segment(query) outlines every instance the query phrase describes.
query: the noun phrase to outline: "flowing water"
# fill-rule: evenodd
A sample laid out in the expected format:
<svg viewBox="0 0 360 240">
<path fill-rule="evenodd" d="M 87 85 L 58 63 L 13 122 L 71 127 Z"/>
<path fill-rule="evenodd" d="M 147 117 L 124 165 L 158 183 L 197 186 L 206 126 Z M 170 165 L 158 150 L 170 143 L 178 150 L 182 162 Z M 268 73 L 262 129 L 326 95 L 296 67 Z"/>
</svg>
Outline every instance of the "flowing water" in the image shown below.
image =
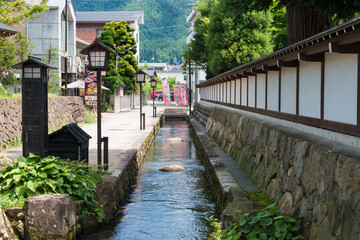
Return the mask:
<svg viewBox="0 0 360 240">
<path fill-rule="evenodd" d="M 148 152 L 143 164 L 132 187 L 132 192 L 129 196 L 119 212 L 118 219 L 111 225 L 105 227 L 94 235 L 85 238 L 90 240 L 117 239 L 133 240 L 157 239 L 172 240 L 179 239 L 207 239 L 211 231 L 211 227 L 207 217 L 213 215 L 217 216 L 217 210 L 215 198 L 210 186 L 206 175 L 205 168 L 197 157 L 194 143 L 188 126 L 185 121 L 167 121 L 160 130 Z M 182 172 L 162 172 L 158 170 L 161 166 L 175 164 L 183 166 L 187 169 Z M 183 138 L 183 142 L 171 142 L 166 140 L 175 137 Z"/>
</svg>

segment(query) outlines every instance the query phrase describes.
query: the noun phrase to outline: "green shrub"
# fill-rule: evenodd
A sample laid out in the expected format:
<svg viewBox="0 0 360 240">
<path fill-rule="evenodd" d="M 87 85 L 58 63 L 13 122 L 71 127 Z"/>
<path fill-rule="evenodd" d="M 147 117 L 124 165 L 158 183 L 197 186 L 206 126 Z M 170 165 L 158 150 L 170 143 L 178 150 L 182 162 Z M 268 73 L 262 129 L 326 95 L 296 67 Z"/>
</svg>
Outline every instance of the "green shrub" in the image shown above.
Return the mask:
<svg viewBox="0 0 360 240">
<path fill-rule="evenodd" d="M 93 123 L 97 121 L 96 118 L 90 109 L 87 108 L 86 110 L 84 119 L 85 123 Z"/>
<path fill-rule="evenodd" d="M 87 165 L 75 161 L 63 160 L 57 157 L 49 156 L 44 158 L 31 154 L 27 158 L 21 157 L 12 165 L 7 166 L 0 171 L 0 205 L 5 208 L 11 206 L 11 201 L 20 206 L 24 204 L 26 198 L 34 195 L 54 193 L 68 193 L 73 200 L 84 200 L 87 207 L 97 213 L 99 222 L 102 217 L 102 213 L 98 208 L 98 204 L 94 198 L 96 189 L 96 182 L 101 180 L 105 173 L 98 170 L 93 170 Z"/>
<path fill-rule="evenodd" d="M 275 203 L 267 207 L 256 212 L 245 213 L 242 218 L 234 223 L 225 230 L 221 232 L 218 225 L 214 224 L 215 230 L 211 235 L 211 239 L 218 240 L 222 239 L 233 240 L 278 240 L 292 239 L 290 240 L 304 239 L 300 233 L 300 220 L 292 216 L 283 215 L 283 210 L 277 209 L 276 205 Z"/>
</svg>

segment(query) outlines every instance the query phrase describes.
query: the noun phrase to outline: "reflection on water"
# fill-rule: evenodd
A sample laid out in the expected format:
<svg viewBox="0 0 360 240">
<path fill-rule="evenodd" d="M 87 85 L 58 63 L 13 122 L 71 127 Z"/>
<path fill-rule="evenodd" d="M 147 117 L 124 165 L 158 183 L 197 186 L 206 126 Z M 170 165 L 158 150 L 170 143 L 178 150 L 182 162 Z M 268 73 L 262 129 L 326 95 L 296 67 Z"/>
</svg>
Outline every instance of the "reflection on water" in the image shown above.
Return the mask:
<svg viewBox="0 0 360 240">
<path fill-rule="evenodd" d="M 145 161 L 138 174 L 136 181 L 132 187 L 132 192 L 124 206 L 120 210 L 117 221 L 112 226 L 108 226 L 91 236 L 86 237 L 86 239 L 96 240 L 105 239 L 163 239 L 167 240 L 178 239 L 206 239 L 211 231 L 208 217 L 212 215 L 216 215 L 216 203 L 206 177 L 205 169 L 201 162 L 197 157 L 195 147 L 188 127 L 185 121 L 171 121 L 164 124 L 155 140 L 146 157 Z M 175 164 L 183 166 L 187 169 L 182 172 L 160 172 L 159 167 L 171 164 Z M 185 141 L 174 143 L 165 140 L 172 137 L 180 137 Z"/>
</svg>

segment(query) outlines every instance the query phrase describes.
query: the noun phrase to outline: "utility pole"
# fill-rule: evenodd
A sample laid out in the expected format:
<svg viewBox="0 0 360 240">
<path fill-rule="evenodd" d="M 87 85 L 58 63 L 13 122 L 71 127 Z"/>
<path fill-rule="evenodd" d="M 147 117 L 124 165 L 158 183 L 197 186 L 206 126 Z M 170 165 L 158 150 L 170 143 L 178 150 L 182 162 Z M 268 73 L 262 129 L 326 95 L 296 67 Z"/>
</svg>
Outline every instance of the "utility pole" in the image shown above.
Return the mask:
<svg viewBox="0 0 360 240">
<path fill-rule="evenodd" d="M 191 115 L 192 96 L 191 77 L 191 61 L 189 58 L 189 115 Z"/>
</svg>

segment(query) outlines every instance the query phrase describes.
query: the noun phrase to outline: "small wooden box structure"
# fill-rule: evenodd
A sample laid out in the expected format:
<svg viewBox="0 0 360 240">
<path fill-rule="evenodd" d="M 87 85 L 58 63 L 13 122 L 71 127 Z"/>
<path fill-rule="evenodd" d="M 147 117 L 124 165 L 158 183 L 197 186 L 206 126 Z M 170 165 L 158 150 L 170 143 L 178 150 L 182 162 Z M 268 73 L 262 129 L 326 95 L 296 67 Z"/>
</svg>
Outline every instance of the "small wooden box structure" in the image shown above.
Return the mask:
<svg viewBox="0 0 360 240">
<path fill-rule="evenodd" d="M 71 123 L 54 132 L 49 135 L 49 155 L 57 156 L 63 159 L 77 160 L 80 161 L 84 160 L 84 162 L 88 163 L 89 153 L 89 140 L 91 137 L 75 123 Z"/>
</svg>

